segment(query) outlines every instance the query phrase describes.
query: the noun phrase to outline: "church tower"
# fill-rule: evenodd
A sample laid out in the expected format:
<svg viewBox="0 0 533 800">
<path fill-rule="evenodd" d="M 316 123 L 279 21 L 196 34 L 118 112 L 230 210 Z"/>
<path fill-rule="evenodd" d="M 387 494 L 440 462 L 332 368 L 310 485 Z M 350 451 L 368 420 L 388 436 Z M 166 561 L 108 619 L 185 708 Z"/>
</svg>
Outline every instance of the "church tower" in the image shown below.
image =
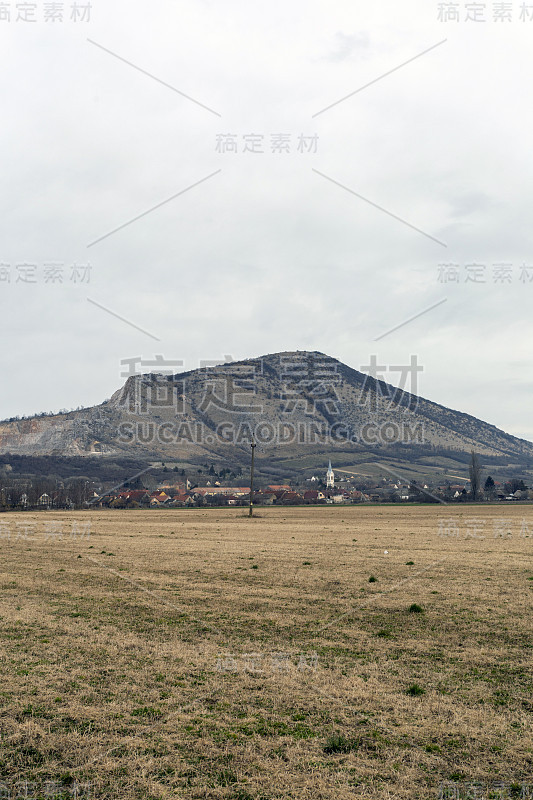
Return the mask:
<svg viewBox="0 0 533 800">
<path fill-rule="evenodd" d="M 326 487 L 329 488 L 334 488 L 334 473 L 332 469 L 331 462 L 332 461 L 329 461 L 328 472 L 327 470 L 326 479 Z"/>
</svg>

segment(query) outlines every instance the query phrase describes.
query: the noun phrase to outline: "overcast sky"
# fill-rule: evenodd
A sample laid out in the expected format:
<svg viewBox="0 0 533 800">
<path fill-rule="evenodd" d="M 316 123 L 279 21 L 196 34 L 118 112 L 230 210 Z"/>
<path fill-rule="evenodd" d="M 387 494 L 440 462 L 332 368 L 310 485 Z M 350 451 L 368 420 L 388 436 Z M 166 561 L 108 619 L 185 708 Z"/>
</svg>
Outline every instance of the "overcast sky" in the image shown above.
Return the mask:
<svg viewBox="0 0 533 800">
<path fill-rule="evenodd" d="M 0 19 L 2 205 L 0 247 L 0 298 L 3 334 L 0 417 L 97 404 L 123 384 L 121 360 L 137 356 L 149 361 L 159 354 L 192 370 L 204 359 L 245 358 L 285 350 L 320 350 L 359 370 L 376 354 L 385 381 L 399 383 L 390 366 L 407 364 L 413 354 L 424 368 L 417 387 L 421 396 L 481 418 L 517 436 L 533 440 L 531 346 L 533 339 L 532 113 L 533 25 L 533 5 L 524 13 L 518 0 L 508 4 L 511 20 L 494 21 L 499 3 L 485 3 L 486 22 L 467 21 L 464 1 L 457 3 L 459 21 L 438 21 L 439 3 L 430 0 L 326 1 L 164 0 L 93 0 L 89 20 L 80 5 L 77 22 L 71 19 L 73 0 L 63 3 L 64 21 L 44 21 L 46 3 L 36 0 L 35 22 L 17 21 L 17 1 L 10 3 L 11 19 Z"/>
</svg>

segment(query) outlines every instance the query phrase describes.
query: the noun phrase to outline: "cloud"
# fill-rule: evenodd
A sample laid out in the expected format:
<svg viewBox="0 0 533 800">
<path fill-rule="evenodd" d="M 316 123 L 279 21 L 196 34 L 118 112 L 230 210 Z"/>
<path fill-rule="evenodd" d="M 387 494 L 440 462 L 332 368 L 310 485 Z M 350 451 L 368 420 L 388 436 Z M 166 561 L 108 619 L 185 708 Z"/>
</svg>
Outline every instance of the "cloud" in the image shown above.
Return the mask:
<svg viewBox="0 0 533 800">
<path fill-rule="evenodd" d="M 1 23 L 4 45 L 0 57 L 6 76 L 2 91 L 2 173 L 0 277 L 0 308 L 5 343 L 0 354 L 2 417 L 100 402 L 120 386 L 121 358 L 162 354 L 194 368 L 203 359 L 251 356 L 294 348 L 324 351 L 358 369 L 375 350 L 375 337 L 447 295 L 447 303 L 381 341 L 377 355 L 399 364 L 415 352 L 427 366 L 421 392 L 431 399 L 472 413 L 507 430 L 530 430 L 527 390 L 507 394 L 505 385 L 530 386 L 533 282 L 520 281 L 520 264 L 533 264 L 528 181 L 532 112 L 523 101 L 533 57 L 523 25 L 489 26 L 481 37 L 465 24 L 451 28 L 436 22 L 436 9 L 409 0 L 402 5 L 402 26 L 393 25 L 398 6 L 390 0 L 364 9 L 345 2 L 275 2 L 257 7 L 234 0 L 224 4 L 163 0 L 150 10 L 121 0 L 106 6 L 93 0 L 93 19 L 89 26 Z M 90 43 L 89 38 L 221 114 L 221 118 Z M 462 280 L 448 285 L 438 281 L 440 262 L 458 264 Z M 161 344 L 87 302 L 87 296 L 161 339 Z M 486 264 L 485 284 L 465 281 L 465 264 Z M 493 281 L 493 263 L 512 262 L 512 282 Z M 91 264 L 90 284 L 71 281 L 73 265 Z M 63 281 L 46 280 L 46 265 L 63 263 Z M 35 264 L 36 283 L 20 281 L 20 266 Z M 250 133 L 260 137 L 260 152 L 244 151 Z M 444 248 L 402 223 L 402 219 L 446 243 Z M 137 217 L 136 221 L 88 249 L 88 244 Z M 486 389 L 487 377 L 498 374 L 502 392 Z M 319 176 L 315 169 L 352 190 L 353 194 Z M 348 98 L 317 117 L 312 115 L 350 94 Z M 315 153 L 301 145 L 316 136 Z M 447 43 L 409 61 L 446 38 Z"/>
<path fill-rule="evenodd" d="M 368 34 L 363 32 L 347 35 L 339 31 L 335 35 L 334 44 L 331 50 L 324 59 L 331 62 L 339 62 L 360 57 L 370 46 L 370 39 Z"/>
</svg>

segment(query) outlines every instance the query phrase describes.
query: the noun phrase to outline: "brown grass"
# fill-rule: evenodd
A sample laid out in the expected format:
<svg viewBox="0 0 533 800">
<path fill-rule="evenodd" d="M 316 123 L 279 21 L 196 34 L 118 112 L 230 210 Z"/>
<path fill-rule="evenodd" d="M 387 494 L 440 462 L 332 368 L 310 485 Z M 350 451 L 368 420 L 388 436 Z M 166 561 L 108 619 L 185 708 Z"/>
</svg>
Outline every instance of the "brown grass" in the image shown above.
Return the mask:
<svg viewBox="0 0 533 800">
<path fill-rule="evenodd" d="M 524 506 L 269 508 L 250 521 L 241 510 L 107 511 L 1 515 L 12 530 L 11 539 L 1 538 L 1 601 L 0 782 L 94 782 L 94 798 L 224 798 L 242 800 L 435 797 L 441 781 L 533 782 L 531 645 L 532 641 L 533 538 L 519 535 L 524 518 L 533 532 L 533 508 Z M 71 521 L 91 520 L 90 539 L 69 539 Z M 36 522 L 33 540 L 14 539 L 15 520 Z M 438 536 L 439 518 L 456 517 L 460 537 Z M 63 538 L 44 536 L 50 519 L 63 523 Z M 486 538 L 464 538 L 473 517 L 485 522 L 476 532 Z M 498 519 L 510 524 L 511 536 L 493 536 Z M 408 611 L 412 603 L 422 607 L 420 614 Z"/>
</svg>

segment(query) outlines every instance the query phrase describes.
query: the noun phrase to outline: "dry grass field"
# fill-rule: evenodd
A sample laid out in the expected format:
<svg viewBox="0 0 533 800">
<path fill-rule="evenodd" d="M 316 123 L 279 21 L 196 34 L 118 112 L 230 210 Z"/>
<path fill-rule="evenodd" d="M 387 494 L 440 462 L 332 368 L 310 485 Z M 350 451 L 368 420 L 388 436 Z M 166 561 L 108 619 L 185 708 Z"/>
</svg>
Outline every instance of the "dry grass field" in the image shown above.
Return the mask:
<svg viewBox="0 0 533 800">
<path fill-rule="evenodd" d="M 0 797 L 46 797 L 111 799 L 222 798 L 233 800 L 392 798 L 436 798 L 441 784 L 485 783 L 494 797 L 498 780 L 507 783 L 506 796 L 527 797 L 523 784 L 533 784 L 532 686 L 533 506 L 488 506 L 264 508 L 250 521 L 243 509 L 5 514 L 0 518 L 0 727 Z M 83 537 L 79 522 L 91 523 Z"/>
</svg>

